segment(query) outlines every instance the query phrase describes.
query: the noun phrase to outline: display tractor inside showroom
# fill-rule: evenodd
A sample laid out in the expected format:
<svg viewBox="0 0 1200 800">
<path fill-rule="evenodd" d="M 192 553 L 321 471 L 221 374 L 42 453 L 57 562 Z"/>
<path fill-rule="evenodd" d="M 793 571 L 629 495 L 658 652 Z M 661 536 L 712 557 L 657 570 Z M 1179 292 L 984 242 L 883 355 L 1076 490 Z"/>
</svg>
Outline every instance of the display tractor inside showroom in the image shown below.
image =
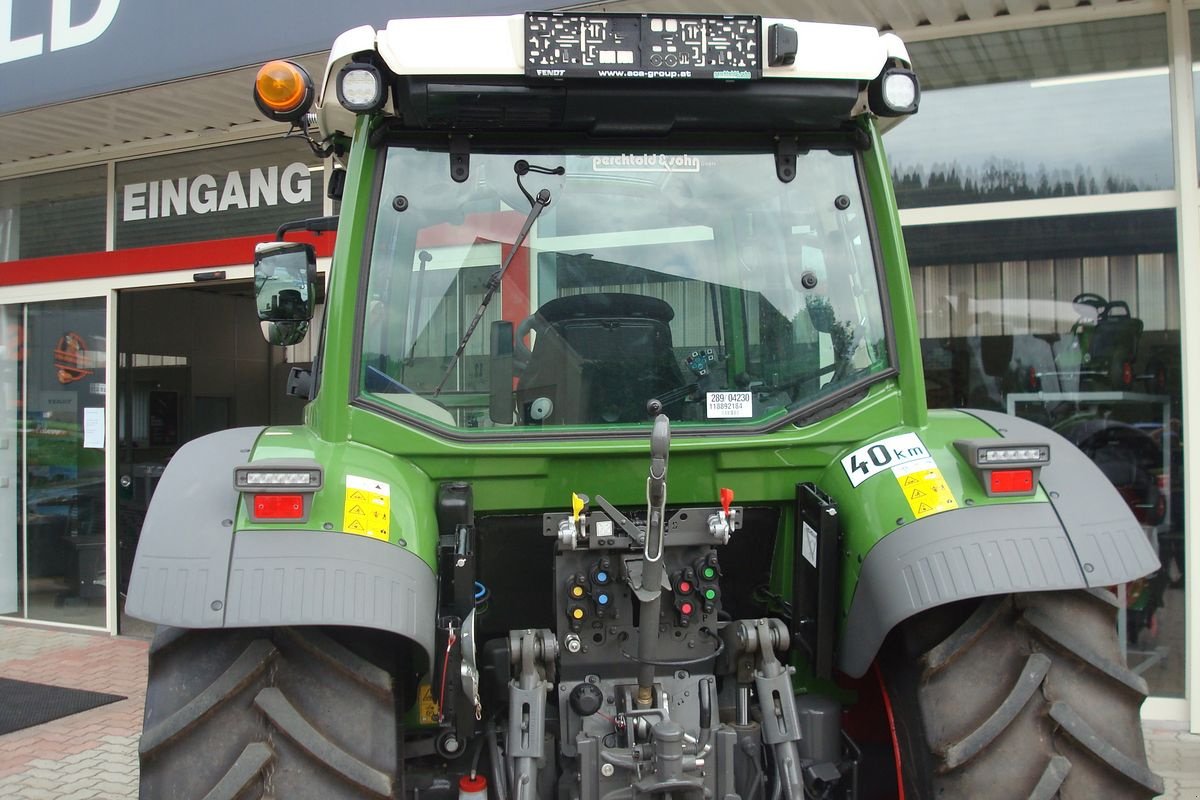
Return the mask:
<svg viewBox="0 0 1200 800">
<path fill-rule="evenodd" d="M 189 442 L 170 463 L 147 510 L 126 610 L 161 626 L 151 649 L 141 760 L 142 797 L 619 799 L 1151 798 L 1163 785 L 1148 768 L 1138 713 L 1148 687 L 1124 665 L 1113 588 L 1153 571 L 1159 561 L 1125 502 L 1088 458 L 1053 431 L 995 412 L 927 409 L 914 300 L 881 131 L 918 110 L 920 89 L 902 41 L 868 28 L 736 15 L 530 13 L 503 17 L 405 19 L 340 35 L 319 84 L 289 61 L 266 64 L 256 81 L 256 103 L 327 157 L 339 217 L 291 223 L 255 253 L 255 294 L 266 337 L 280 346 L 317 336 L 313 368 L 293 370 L 289 391 L 307 400 L 303 425 L 228 430 Z M 337 229 L 329 264 L 291 233 Z"/>
</svg>

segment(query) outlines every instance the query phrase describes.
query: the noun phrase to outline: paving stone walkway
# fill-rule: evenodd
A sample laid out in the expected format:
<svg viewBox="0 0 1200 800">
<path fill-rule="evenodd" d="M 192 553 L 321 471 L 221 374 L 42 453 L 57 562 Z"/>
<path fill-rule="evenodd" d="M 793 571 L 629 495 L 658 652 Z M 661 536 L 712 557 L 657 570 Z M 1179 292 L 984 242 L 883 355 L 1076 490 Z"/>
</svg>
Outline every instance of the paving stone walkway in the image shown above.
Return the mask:
<svg viewBox="0 0 1200 800">
<path fill-rule="evenodd" d="M 0 736 L 0 798 L 62 800 L 136 798 L 138 781 L 137 745 L 140 734 L 145 693 L 147 641 L 11 625 L 0 625 L 0 677 L 122 695 L 127 699 Z"/>
<path fill-rule="evenodd" d="M 140 733 L 145 692 L 147 642 L 137 639 L 0 624 L 0 677 L 125 695 L 127 699 L 0 737 L 0 798 L 18 800 L 124 800 L 137 797 L 138 773 L 137 745 Z M 1191 734 L 1178 724 L 1147 722 L 1144 727 L 1152 768 L 1163 777 L 1167 800 L 1200 800 L 1200 735 Z"/>
</svg>

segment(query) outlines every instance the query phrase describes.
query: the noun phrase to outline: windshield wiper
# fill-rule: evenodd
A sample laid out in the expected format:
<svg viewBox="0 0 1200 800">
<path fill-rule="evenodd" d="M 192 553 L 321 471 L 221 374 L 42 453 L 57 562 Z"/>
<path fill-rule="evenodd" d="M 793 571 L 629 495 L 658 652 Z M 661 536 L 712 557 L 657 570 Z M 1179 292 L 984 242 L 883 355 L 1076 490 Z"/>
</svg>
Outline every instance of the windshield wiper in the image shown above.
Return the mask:
<svg viewBox="0 0 1200 800">
<path fill-rule="evenodd" d="M 565 168 L 560 166 L 552 169 L 533 165 L 522 159 L 515 162 L 514 169 L 518 186 L 530 203 L 531 209 L 499 270 L 489 278 L 487 290 L 469 325 L 465 331 L 459 343 L 450 363 L 434 391 L 432 396 L 438 396 L 458 363 L 471 337 L 485 313 L 492 298 L 501 285 L 504 275 L 540 214 L 551 203 L 551 194 L 548 189 L 542 188 L 535 197 L 527 191 L 521 182 L 521 177 L 531 172 L 549 175 L 565 175 Z"/>
</svg>

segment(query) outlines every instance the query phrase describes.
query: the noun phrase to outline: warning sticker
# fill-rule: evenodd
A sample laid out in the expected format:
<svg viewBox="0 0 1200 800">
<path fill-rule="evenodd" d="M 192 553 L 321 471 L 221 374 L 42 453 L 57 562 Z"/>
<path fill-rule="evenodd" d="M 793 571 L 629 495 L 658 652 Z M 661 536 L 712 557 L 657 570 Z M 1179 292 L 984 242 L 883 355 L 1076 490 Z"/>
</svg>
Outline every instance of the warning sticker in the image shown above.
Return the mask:
<svg viewBox="0 0 1200 800">
<path fill-rule="evenodd" d="M 802 555 L 813 567 L 817 567 L 817 555 L 818 533 L 806 522 L 802 522 L 803 537 L 802 542 Z"/>
<path fill-rule="evenodd" d="M 387 483 L 359 476 L 347 475 L 343 527 L 345 532 L 387 541 L 389 537 L 390 521 L 390 487 Z"/>
<path fill-rule="evenodd" d="M 440 713 L 438 704 L 434 701 L 430 684 L 426 683 L 419 684 L 418 699 L 418 704 L 419 722 L 423 725 L 432 725 L 439 723 Z"/>
<path fill-rule="evenodd" d="M 914 515 L 917 519 L 933 514 L 957 508 L 957 502 L 935 462 L 930 457 L 906 463 L 892 468 L 893 473 Z"/>
<path fill-rule="evenodd" d="M 860 448 L 843 458 L 841 462 L 847 476 L 855 488 L 867 479 L 889 468 L 894 468 L 900 465 L 928 458 L 930 453 L 916 433 L 907 433 L 880 440 Z"/>
</svg>

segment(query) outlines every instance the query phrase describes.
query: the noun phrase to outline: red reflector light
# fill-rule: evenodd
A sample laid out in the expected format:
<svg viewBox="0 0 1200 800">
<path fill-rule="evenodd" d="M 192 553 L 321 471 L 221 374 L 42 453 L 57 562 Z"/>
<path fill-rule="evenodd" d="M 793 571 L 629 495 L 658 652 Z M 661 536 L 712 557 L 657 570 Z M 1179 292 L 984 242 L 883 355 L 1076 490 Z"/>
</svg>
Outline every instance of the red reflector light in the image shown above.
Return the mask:
<svg viewBox="0 0 1200 800">
<path fill-rule="evenodd" d="M 263 494 L 254 496 L 254 515 L 256 519 L 302 519 L 304 515 L 304 505 L 303 496 L 298 494 Z"/>
<path fill-rule="evenodd" d="M 990 472 L 990 480 L 991 492 L 1008 494 L 1017 493 L 1033 493 L 1033 469 L 1026 469 L 1002 470 L 994 470 Z"/>
</svg>

